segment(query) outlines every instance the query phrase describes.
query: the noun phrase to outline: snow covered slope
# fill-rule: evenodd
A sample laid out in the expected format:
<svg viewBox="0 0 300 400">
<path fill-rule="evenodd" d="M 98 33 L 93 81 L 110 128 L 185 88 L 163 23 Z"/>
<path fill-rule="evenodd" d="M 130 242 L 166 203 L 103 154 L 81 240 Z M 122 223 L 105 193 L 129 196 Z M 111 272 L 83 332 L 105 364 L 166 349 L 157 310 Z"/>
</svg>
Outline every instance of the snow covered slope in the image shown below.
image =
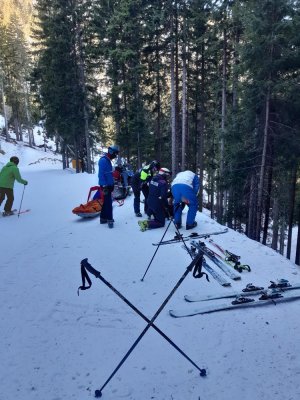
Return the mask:
<svg viewBox="0 0 300 400">
<path fill-rule="evenodd" d="M 11 155 L 19 155 L 21 175 L 30 182 L 25 191 L 22 209 L 30 208 L 31 212 L 18 217 L 0 218 L 0 349 L 1 359 L 0 368 L 0 400 L 80 400 L 93 398 L 95 390 L 101 387 L 147 324 L 98 279 L 94 279 L 90 290 L 77 293 L 77 288 L 81 284 L 80 261 L 87 257 L 94 268 L 147 316 L 151 318 L 185 271 L 190 259 L 179 243 L 160 247 L 144 281 L 140 281 L 156 248 L 151 244 L 160 240 L 165 230 L 161 229 L 140 233 L 134 213 L 132 196 L 126 199 L 124 206 L 114 205 L 115 229 L 109 229 L 97 220 L 82 220 L 71 213 L 72 208 L 86 201 L 89 188 L 97 183 L 97 175 L 77 174 L 62 170 L 58 155 L 4 143 L 6 152 L 0 159 L 4 164 Z M 244 309 L 180 319 L 172 319 L 167 310 L 190 305 L 183 300 L 186 294 L 209 294 L 240 290 L 249 282 L 266 287 L 271 279 L 287 278 L 292 282 L 300 282 L 299 267 L 270 249 L 232 230 L 225 234 L 213 238 L 221 246 L 241 256 L 242 262 L 251 266 L 252 273 L 243 272 L 241 281 L 232 283 L 232 288 L 223 288 L 213 280 L 195 279 L 189 274 L 155 322 L 199 367 L 207 369 L 207 377 L 201 378 L 198 371 L 156 332 L 150 329 L 105 389 L 102 398 L 108 400 L 124 399 L 133 400 L 240 400 L 298 400 L 300 396 L 300 318 L 300 301 L 250 309 Z M 222 228 L 205 213 L 197 213 L 198 233 L 211 232 Z M 15 184 L 15 208 L 19 207 L 23 186 Z M 174 236 L 175 231 L 171 225 L 165 238 Z"/>
</svg>

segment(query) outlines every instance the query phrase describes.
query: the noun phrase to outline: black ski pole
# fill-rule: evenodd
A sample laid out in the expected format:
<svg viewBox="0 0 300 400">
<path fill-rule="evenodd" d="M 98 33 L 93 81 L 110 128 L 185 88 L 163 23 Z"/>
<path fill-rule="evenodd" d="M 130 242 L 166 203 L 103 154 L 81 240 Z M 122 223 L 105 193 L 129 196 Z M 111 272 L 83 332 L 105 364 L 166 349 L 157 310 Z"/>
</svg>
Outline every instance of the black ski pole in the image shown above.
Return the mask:
<svg viewBox="0 0 300 400">
<path fill-rule="evenodd" d="M 159 248 L 172 222 L 172 220 L 180 236 L 180 233 L 176 226 L 175 222 L 173 221 L 173 217 L 170 217 L 170 220 L 164 233 L 153 255 L 150 261 L 142 278 L 141 277 L 141 281 L 144 281 L 144 279 L 152 263 Z M 175 212 L 180 205 L 181 204 L 177 205 L 174 211 Z"/>
<path fill-rule="evenodd" d="M 85 286 L 85 281 L 88 277 L 83 270 L 87 270 L 91 273 L 97 278 L 98 278 L 108 287 L 119 297 L 132 309 L 150 325 L 154 329 L 170 344 L 182 355 L 197 369 L 200 371 L 200 376 L 205 376 L 206 374 L 205 370 L 200 368 L 196 363 L 192 360 L 162 331 L 148 318 L 136 307 L 124 296 L 104 278 L 102 277 L 100 272 L 95 269 L 88 263 L 88 258 L 81 261 L 83 281 L 83 286 L 79 287 L 79 289 L 83 290 L 87 289 L 91 286 L 91 282 L 92 281 L 88 280 L 90 286 Z"/>
<path fill-rule="evenodd" d="M 18 213 L 18 217 L 19 219 L 22 204 L 25 190 L 26 185 L 24 185 L 24 186 L 21 199 L 20 205 Z"/>
<path fill-rule="evenodd" d="M 196 256 L 191 262 L 184 273 L 165 300 L 161 305 L 149 322 L 122 359 L 106 381 L 99 390 L 95 390 L 95 397 L 100 398 L 102 395 L 102 391 L 114 376 L 123 364 L 140 341 L 152 325 L 154 328 L 154 322 L 158 316 L 164 308 L 170 299 L 189 273 L 193 268 L 202 256 L 201 251 Z M 98 278 L 104 282 L 109 283 L 101 277 L 100 272 L 96 271 L 87 261 L 87 259 L 82 261 L 82 267 L 84 270 L 84 266 L 88 271 L 92 273 Z M 86 271 L 82 271 L 83 275 L 82 276 L 86 278 L 90 286 L 85 287 L 83 277 L 83 285 L 80 289 L 88 289 L 91 285 L 91 281 L 87 275 Z M 206 376 L 206 370 L 198 367 L 196 368 L 200 370 L 200 376 Z"/>
<path fill-rule="evenodd" d="M 150 261 L 142 278 L 141 277 L 141 281 L 144 281 L 144 279 L 153 261 L 160 246 L 170 226 L 172 221 L 172 219 L 171 219 L 168 224 L 166 229 L 157 247 Z"/>
</svg>

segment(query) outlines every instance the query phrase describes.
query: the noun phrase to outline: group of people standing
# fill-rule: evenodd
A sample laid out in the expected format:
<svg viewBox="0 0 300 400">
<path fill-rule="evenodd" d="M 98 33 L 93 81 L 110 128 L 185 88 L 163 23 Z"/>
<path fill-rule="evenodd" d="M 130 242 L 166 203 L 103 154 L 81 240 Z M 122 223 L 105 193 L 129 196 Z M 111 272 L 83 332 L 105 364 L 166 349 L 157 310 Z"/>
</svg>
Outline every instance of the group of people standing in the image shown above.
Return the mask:
<svg viewBox="0 0 300 400">
<path fill-rule="evenodd" d="M 131 185 L 134 196 L 134 200 L 133 205 L 135 214 L 138 218 L 143 216 L 140 209 L 141 197 L 141 192 L 144 197 L 144 209 L 147 219 L 138 221 L 141 231 L 163 227 L 167 218 L 172 217 L 178 229 L 182 228 L 182 211 L 185 205 L 189 206 L 186 221 L 186 230 L 193 229 L 197 224 L 195 219 L 198 208 L 198 201 L 197 196 L 200 186 L 200 182 L 198 177 L 194 172 L 187 170 L 188 171 L 179 172 L 171 183 L 171 171 L 167 168 L 161 167 L 159 162 L 155 160 L 135 173 L 131 179 Z M 98 176 L 100 185 L 104 195 L 104 202 L 100 216 L 100 224 L 108 224 L 108 228 L 113 228 L 114 224 L 112 205 L 112 193 L 114 189 L 113 168 L 111 161 L 117 157 L 119 153 L 119 147 L 115 145 L 108 147 L 108 151 L 99 159 L 99 171 Z"/>
</svg>

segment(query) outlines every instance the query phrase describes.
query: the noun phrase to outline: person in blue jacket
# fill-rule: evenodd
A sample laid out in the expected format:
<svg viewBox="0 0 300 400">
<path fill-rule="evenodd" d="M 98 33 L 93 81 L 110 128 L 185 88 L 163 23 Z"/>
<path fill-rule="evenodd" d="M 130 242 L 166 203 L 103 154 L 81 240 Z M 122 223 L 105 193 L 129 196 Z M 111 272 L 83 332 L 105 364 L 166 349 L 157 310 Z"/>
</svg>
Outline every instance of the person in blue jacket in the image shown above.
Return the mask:
<svg viewBox="0 0 300 400">
<path fill-rule="evenodd" d="M 158 174 L 153 177 L 149 184 L 148 205 L 148 212 L 154 216 L 154 219 L 149 220 L 139 221 L 138 223 L 140 227 L 141 231 L 163 227 L 165 224 L 165 220 L 167 216 L 168 204 L 168 191 L 169 185 L 168 180 L 171 176 L 171 172 L 166 168 L 160 168 Z"/>
<path fill-rule="evenodd" d="M 182 227 L 182 210 L 181 203 L 187 204 L 189 208 L 188 210 L 186 222 L 186 230 L 192 229 L 198 225 L 195 219 L 198 208 L 198 202 L 197 195 L 199 191 L 200 185 L 200 181 L 197 175 L 191 171 L 187 170 L 188 171 L 179 172 L 174 179 L 172 183 L 171 189 L 174 199 L 174 221 L 178 229 Z"/>
<path fill-rule="evenodd" d="M 117 157 L 119 150 L 119 146 L 113 145 L 108 147 L 108 151 L 101 157 L 98 164 L 99 168 L 98 177 L 99 181 L 99 185 L 103 191 L 104 197 L 104 201 L 100 215 L 100 224 L 106 224 L 107 222 L 109 228 L 113 228 L 114 224 L 112 205 L 112 193 L 114 189 L 113 169 L 111 160 Z"/>
</svg>

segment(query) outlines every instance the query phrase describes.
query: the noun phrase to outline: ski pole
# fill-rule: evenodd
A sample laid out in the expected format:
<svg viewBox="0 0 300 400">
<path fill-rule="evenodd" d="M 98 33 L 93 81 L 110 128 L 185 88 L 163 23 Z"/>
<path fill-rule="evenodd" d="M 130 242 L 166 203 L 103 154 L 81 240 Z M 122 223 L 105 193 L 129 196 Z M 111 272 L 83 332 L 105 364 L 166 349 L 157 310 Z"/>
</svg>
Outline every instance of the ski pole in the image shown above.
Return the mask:
<svg viewBox="0 0 300 400">
<path fill-rule="evenodd" d="M 157 247 L 150 261 L 142 278 L 141 277 L 141 281 L 144 281 L 144 279 L 153 261 L 160 246 L 170 226 L 172 221 L 172 219 L 171 219 L 168 224 L 166 229 Z"/>
<path fill-rule="evenodd" d="M 141 277 L 141 281 L 144 281 L 144 279 L 152 263 L 159 248 L 172 222 L 173 222 L 178 233 L 180 236 L 180 233 L 173 219 L 173 217 L 170 217 L 170 220 L 164 233 L 153 255 L 150 261 L 142 278 Z M 174 212 L 175 212 L 180 205 L 181 204 L 178 204 L 175 209 Z"/>
<path fill-rule="evenodd" d="M 100 272 L 95 269 L 88 263 L 88 258 L 81 261 L 83 281 L 83 286 L 79 287 L 79 289 L 83 290 L 87 289 L 91 286 L 91 282 L 87 274 L 83 271 L 87 270 L 91 273 L 97 278 L 98 278 L 107 286 L 119 297 L 132 309 L 150 325 L 154 329 L 170 344 L 182 355 L 197 369 L 200 371 L 200 376 L 205 376 L 205 370 L 202 369 L 196 364 L 162 331 L 148 318 L 136 307 L 124 296 L 104 278 L 102 277 Z M 89 283 L 89 286 L 85 286 L 85 277 Z"/>
<path fill-rule="evenodd" d="M 106 381 L 105 382 L 100 389 L 95 391 L 95 397 L 100 398 L 102 395 L 102 391 L 114 376 L 123 364 L 140 341 L 149 329 L 151 326 L 155 329 L 153 323 L 164 308 L 170 299 L 189 273 L 193 268 L 202 256 L 201 252 L 199 252 L 188 266 L 184 273 L 165 300 L 161 305 L 149 322 L 122 359 Z M 113 290 L 112 286 L 106 281 L 101 276 L 100 272 L 96 271 L 87 261 L 87 259 L 83 259 L 81 263 L 83 276 L 83 286 L 79 288 L 83 290 L 88 289 L 91 285 L 91 281 L 88 277 L 85 269 L 86 269 L 97 277 L 105 283 L 110 285 L 109 287 Z M 200 376 L 206 376 L 206 370 L 196 367 L 200 372 Z M 88 280 L 89 286 L 85 288 L 84 281 L 84 277 Z M 147 320 L 149 319 L 145 317 Z"/>
<path fill-rule="evenodd" d="M 22 204 L 25 190 L 26 185 L 24 185 L 24 186 L 21 199 L 20 205 L 18 213 L 18 217 L 19 219 Z"/>
</svg>

